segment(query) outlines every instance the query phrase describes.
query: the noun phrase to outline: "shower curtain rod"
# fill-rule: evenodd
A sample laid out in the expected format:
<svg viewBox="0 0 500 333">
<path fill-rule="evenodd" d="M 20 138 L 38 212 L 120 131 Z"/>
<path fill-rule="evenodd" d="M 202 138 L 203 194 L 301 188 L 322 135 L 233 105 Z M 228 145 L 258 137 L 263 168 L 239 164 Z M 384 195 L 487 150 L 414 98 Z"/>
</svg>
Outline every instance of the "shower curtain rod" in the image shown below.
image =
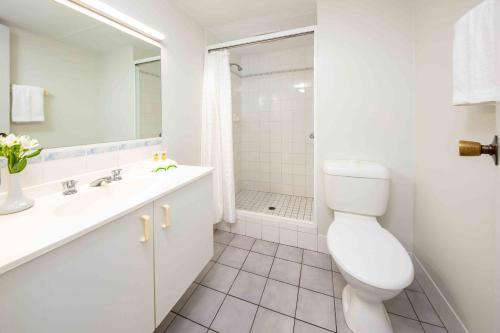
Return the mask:
<svg viewBox="0 0 500 333">
<path fill-rule="evenodd" d="M 239 47 L 265 43 L 291 38 L 303 36 L 315 33 L 314 27 L 307 27 L 302 29 L 294 29 L 292 33 L 283 35 L 282 33 L 288 33 L 286 32 L 269 34 L 267 38 L 265 35 L 255 37 L 244 40 L 241 40 L 240 44 L 237 40 L 233 43 L 224 43 L 229 45 L 218 44 L 212 47 L 208 47 L 208 52 L 218 51 L 222 50 L 235 48 Z"/>
</svg>

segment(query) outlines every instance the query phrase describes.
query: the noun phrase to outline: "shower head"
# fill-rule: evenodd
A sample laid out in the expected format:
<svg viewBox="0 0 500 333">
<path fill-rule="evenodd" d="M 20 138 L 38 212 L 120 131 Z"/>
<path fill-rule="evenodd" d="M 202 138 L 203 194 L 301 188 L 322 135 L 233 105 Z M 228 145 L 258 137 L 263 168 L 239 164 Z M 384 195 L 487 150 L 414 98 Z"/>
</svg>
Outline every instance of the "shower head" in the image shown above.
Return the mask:
<svg viewBox="0 0 500 333">
<path fill-rule="evenodd" d="M 238 72 L 241 72 L 243 69 L 239 64 L 235 63 L 230 63 L 230 66 L 234 66 L 236 67 Z"/>
</svg>

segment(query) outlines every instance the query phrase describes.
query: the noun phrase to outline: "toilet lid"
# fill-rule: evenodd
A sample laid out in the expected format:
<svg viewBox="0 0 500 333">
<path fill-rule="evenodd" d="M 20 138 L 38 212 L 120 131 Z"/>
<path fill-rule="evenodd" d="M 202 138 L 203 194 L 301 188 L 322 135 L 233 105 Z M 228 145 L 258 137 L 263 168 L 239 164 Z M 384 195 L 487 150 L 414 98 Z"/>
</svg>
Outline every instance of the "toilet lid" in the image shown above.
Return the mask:
<svg viewBox="0 0 500 333">
<path fill-rule="evenodd" d="M 389 232 L 380 226 L 374 217 L 370 217 L 339 213 L 335 214 L 335 219 L 328 231 L 327 240 L 329 250 L 338 266 L 347 273 L 362 282 L 375 287 L 392 290 L 398 290 L 407 287 L 412 281 L 414 277 L 413 265 L 407 252 L 397 239 Z"/>
</svg>

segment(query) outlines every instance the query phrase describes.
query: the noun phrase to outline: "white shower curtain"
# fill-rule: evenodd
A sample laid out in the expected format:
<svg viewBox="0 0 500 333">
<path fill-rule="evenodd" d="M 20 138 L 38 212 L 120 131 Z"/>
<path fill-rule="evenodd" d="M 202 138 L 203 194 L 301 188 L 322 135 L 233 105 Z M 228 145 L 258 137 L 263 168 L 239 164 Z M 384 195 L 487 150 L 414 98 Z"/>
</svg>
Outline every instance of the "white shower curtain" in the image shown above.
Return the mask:
<svg viewBox="0 0 500 333">
<path fill-rule="evenodd" d="M 201 160 L 202 166 L 209 166 L 214 168 L 213 178 L 216 219 L 215 223 L 222 221 L 232 223 L 236 222 L 234 171 L 233 151 L 232 120 L 231 81 L 229 59 L 227 50 L 207 53 L 205 61 L 202 119 L 202 135 Z"/>
</svg>

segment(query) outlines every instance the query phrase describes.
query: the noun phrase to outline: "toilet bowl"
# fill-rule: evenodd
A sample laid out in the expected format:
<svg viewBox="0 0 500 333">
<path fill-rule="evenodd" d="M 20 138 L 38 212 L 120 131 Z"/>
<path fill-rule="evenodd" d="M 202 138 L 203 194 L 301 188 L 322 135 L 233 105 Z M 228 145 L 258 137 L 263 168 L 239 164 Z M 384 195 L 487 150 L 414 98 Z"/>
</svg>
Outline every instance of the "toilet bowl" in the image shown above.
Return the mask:
<svg viewBox="0 0 500 333">
<path fill-rule="evenodd" d="M 329 228 L 327 235 L 328 248 L 347 284 L 342 293 L 343 312 L 348 327 L 355 333 L 393 333 L 392 326 L 383 302 L 396 296 L 413 281 L 414 275 L 413 265 L 410 257 L 398 240 L 378 223 L 376 217 L 385 214 L 389 196 L 389 170 L 378 163 L 362 161 L 340 161 L 325 161 L 323 169 L 325 176 L 325 196 L 327 204 L 335 212 L 334 220 Z"/>
<path fill-rule="evenodd" d="M 328 230 L 327 239 L 328 248 L 347 284 L 342 293 L 342 301 L 345 320 L 350 329 L 355 333 L 389 333 L 393 332 L 383 301 L 388 300 L 396 296 L 413 281 L 414 274 L 412 262 L 407 252 L 395 237 L 380 226 L 374 217 L 359 216 L 350 214 L 337 213 L 334 221 Z"/>
</svg>

